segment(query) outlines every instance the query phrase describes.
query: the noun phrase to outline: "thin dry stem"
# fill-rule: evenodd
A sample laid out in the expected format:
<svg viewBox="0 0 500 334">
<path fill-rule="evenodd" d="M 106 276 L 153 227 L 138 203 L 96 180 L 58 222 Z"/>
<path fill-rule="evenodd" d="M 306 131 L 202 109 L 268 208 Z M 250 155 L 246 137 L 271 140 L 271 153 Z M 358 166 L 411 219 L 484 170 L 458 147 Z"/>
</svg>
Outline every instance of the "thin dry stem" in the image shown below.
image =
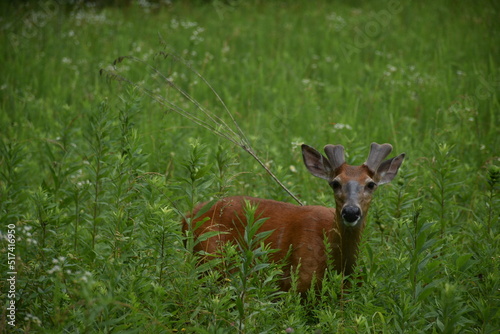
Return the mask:
<svg viewBox="0 0 500 334">
<path fill-rule="evenodd" d="M 128 84 L 154 100 L 171 111 L 175 112 L 202 127 L 240 147 L 254 158 L 266 171 L 277 184 L 283 189 L 299 204 L 303 205 L 301 201 L 282 183 L 262 161 L 251 147 L 250 143 L 230 111 L 219 95 L 207 80 L 186 61 L 182 58 L 165 52 L 161 52 L 157 54 L 165 58 L 169 57 L 175 61 L 179 62 L 197 76 L 210 90 L 222 106 L 224 111 L 230 119 L 234 127 L 229 126 L 222 118 L 205 108 L 192 96 L 177 85 L 162 73 L 155 67 L 140 59 L 132 56 L 123 56 L 116 59 L 113 63 L 114 69 L 101 69 L 99 74 L 106 75 L 107 78 Z M 171 87 L 179 93 L 198 109 L 208 120 L 203 119 L 194 113 L 186 110 L 159 94 L 155 93 L 152 89 L 145 87 L 145 85 L 131 80 L 116 72 L 115 68 L 126 60 L 130 60 L 146 67 L 151 74 L 157 76 L 166 84 Z"/>
</svg>

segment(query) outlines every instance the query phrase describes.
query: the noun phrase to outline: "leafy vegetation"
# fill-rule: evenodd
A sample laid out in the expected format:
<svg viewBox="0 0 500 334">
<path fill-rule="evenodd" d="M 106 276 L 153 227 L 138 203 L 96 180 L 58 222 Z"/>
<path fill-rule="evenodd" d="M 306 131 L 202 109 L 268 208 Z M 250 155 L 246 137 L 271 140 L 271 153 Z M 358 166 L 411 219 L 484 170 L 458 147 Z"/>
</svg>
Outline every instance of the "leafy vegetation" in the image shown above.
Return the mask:
<svg viewBox="0 0 500 334">
<path fill-rule="evenodd" d="M 500 236 L 499 75 L 500 43 L 499 8 L 495 2 L 411 1 L 332 2 L 276 1 L 130 2 L 123 6 L 51 0 L 42 2 L 1 3 L 0 144 L 1 332 L 246 333 L 497 333 L 500 328 Z M 248 229 L 244 244 L 225 247 L 224 256 L 199 265 L 189 233 L 181 234 L 181 219 L 198 203 L 235 193 L 294 202 L 242 148 L 196 124 L 145 95 L 141 89 L 98 73 L 119 68 L 123 75 L 192 114 L 198 115 L 203 107 L 228 124 L 233 124 L 216 95 L 188 66 L 199 72 L 220 96 L 241 129 L 241 134 L 267 167 L 304 203 L 333 206 L 333 197 L 327 185 L 309 175 L 302 166 L 299 145 L 305 143 L 319 148 L 328 143 L 345 145 L 348 163 L 362 164 L 372 141 L 392 143 L 396 153 L 408 153 L 397 179 L 378 190 L 368 218 L 357 269 L 363 285 L 354 284 L 349 294 L 340 294 L 341 277 L 328 271 L 323 289 L 301 299 L 296 292 L 278 293 L 279 265 L 268 262 L 272 251 L 262 242 L 266 237 L 255 232 L 262 221 L 247 207 Z M 198 102 L 198 108 L 167 83 L 172 82 Z M 9 297 L 9 272 L 15 272 L 15 297 Z M 146 63 L 125 61 L 111 66 L 119 56 L 132 56 Z M 8 305 L 15 301 L 15 327 L 10 325 Z M 188 67 L 164 55 L 170 52 L 186 60 Z M 9 253 L 15 254 L 15 267 L 9 267 Z M 149 64 L 165 76 L 160 76 L 143 64 Z"/>
</svg>

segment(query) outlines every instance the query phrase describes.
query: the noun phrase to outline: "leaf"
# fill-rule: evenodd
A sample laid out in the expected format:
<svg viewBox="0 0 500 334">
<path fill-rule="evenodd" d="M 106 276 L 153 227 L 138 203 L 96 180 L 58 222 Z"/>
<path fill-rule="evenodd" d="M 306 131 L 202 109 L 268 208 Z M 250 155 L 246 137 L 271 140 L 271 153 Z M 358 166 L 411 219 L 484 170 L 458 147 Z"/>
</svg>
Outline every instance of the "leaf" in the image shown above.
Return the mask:
<svg viewBox="0 0 500 334">
<path fill-rule="evenodd" d="M 256 272 L 261 270 L 270 266 L 270 263 L 261 263 L 256 265 L 252 268 L 252 272 Z"/>
<path fill-rule="evenodd" d="M 235 302 L 236 307 L 241 317 L 242 315 L 243 317 L 244 312 L 244 308 L 243 301 L 240 297 L 238 297 Z"/>
<path fill-rule="evenodd" d="M 219 231 L 208 231 L 210 232 L 206 232 L 197 237 L 197 241 L 198 243 L 206 240 L 212 237 L 223 234 L 229 234 L 229 232 Z"/>
<path fill-rule="evenodd" d="M 254 238 L 256 242 L 264 241 L 266 239 L 276 230 L 269 230 L 271 231 L 266 231 L 258 233 Z"/>
<path fill-rule="evenodd" d="M 213 206 L 217 201 L 218 200 L 213 200 L 206 202 L 196 213 L 192 219 L 194 220 L 200 217 L 212 208 Z"/>
<path fill-rule="evenodd" d="M 437 241 L 436 239 L 430 239 L 426 241 L 425 242 L 422 246 L 420 250 L 420 252 L 423 252 L 432 247 Z"/>
<path fill-rule="evenodd" d="M 469 263 L 470 258 L 471 260 L 472 254 L 468 253 L 466 254 L 460 255 L 455 261 L 456 269 L 459 271 L 464 271 L 473 264 L 471 263 Z"/>
<path fill-rule="evenodd" d="M 415 289 L 415 293 L 417 300 L 421 302 L 427 299 L 427 297 L 434 293 L 435 293 L 436 289 L 437 282 L 435 281 L 423 286 L 419 283 L 416 287 Z"/>
</svg>

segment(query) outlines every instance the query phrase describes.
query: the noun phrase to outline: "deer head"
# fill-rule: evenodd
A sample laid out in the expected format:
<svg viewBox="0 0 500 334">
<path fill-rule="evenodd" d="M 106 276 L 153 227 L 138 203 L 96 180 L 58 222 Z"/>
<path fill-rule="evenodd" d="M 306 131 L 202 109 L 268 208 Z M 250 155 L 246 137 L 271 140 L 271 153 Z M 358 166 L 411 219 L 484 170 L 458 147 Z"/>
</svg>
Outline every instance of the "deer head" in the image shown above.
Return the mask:
<svg viewBox="0 0 500 334">
<path fill-rule="evenodd" d="M 390 182 L 396 175 L 404 159 L 405 154 L 401 154 L 391 159 L 384 160 L 392 150 L 391 144 L 382 144 L 372 143 L 370 152 L 365 163 L 360 166 L 353 166 L 346 164 L 344 156 L 344 147 L 340 145 L 326 145 L 324 149 L 326 157 L 313 148 L 307 145 L 302 145 L 302 152 L 305 165 L 311 174 L 317 177 L 327 180 L 334 192 L 337 211 L 337 221 L 342 222 L 344 226 L 349 227 L 363 226 L 370 203 L 374 192 L 378 185 Z"/>
</svg>

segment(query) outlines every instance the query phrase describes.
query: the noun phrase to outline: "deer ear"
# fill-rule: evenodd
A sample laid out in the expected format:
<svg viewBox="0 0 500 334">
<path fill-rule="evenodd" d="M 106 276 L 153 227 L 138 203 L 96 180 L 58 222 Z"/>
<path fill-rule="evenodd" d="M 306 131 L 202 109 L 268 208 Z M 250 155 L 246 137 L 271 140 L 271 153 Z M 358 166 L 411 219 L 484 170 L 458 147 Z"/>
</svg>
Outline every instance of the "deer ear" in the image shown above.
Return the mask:
<svg viewBox="0 0 500 334">
<path fill-rule="evenodd" d="M 377 170 L 376 174 L 376 178 L 379 180 L 378 183 L 381 184 L 389 183 L 396 175 L 405 157 L 404 153 L 391 159 L 389 159 L 381 163 Z"/>
<path fill-rule="evenodd" d="M 303 144 L 302 147 L 302 152 L 304 163 L 306 167 L 312 175 L 329 181 L 331 175 L 333 171 L 329 161 L 326 157 L 325 157 L 315 149 L 307 145 Z"/>
</svg>

